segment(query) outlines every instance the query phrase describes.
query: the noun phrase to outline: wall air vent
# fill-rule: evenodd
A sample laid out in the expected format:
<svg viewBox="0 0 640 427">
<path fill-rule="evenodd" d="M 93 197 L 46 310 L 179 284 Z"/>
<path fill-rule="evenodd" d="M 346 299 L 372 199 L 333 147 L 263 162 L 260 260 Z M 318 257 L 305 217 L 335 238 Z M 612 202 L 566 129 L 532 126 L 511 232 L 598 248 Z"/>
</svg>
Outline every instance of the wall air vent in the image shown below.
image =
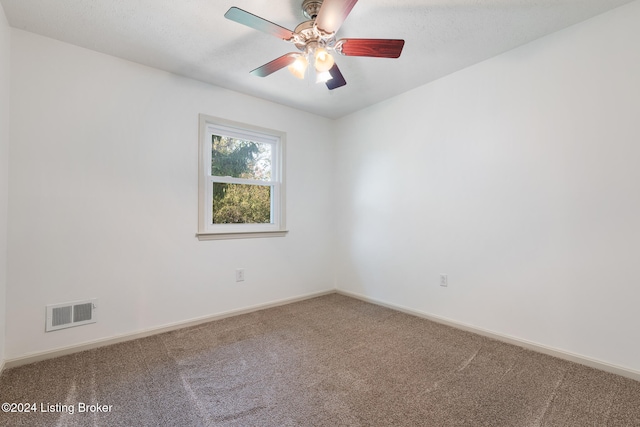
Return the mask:
<svg viewBox="0 0 640 427">
<path fill-rule="evenodd" d="M 46 326 L 45 331 L 48 332 L 71 327 L 79 326 L 96 322 L 96 311 L 98 304 L 98 299 L 88 299 L 88 300 L 65 303 L 48 305 L 46 307 Z"/>
</svg>

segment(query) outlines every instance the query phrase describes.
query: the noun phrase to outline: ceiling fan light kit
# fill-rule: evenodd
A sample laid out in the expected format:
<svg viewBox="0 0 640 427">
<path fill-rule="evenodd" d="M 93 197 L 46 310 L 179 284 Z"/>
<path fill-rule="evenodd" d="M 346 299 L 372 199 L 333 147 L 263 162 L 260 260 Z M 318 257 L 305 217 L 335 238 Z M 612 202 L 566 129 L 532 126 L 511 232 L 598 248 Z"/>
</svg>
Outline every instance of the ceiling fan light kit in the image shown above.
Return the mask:
<svg viewBox="0 0 640 427">
<path fill-rule="evenodd" d="M 356 56 L 390 58 L 399 58 L 404 45 L 404 40 L 394 39 L 336 39 L 336 33 L 358 0 L 302 0 L 302 13 L 308 20 L 301 23 L 292 31 L 236 7 L 230 8 L 225 15 L 226 18 L 255 29 L 277 37 L 296 46 L 301 53 L 294 52 L 286 54 L 252 71 L 251 74 L 261 77 L 265 77 L 285 67 L 297 78 L 304 79 L 310 63 L 314 66 L 310 68 L 315 72 L 316 81 L 325 83 L 329 90 L 344 86 L 346 82 L 330 52 L 334 52 L 344 56 Z"/>
</svg>

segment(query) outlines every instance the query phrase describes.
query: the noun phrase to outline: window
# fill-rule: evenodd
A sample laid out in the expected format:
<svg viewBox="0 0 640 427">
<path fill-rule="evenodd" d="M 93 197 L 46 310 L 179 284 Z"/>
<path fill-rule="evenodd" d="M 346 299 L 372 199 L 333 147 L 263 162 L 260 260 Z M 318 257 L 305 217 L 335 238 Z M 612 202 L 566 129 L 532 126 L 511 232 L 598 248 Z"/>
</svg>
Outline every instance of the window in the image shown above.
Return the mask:
<svg viewBox="0 0 640 427">
<path fill-rule="evenodd" d="M 284 209 L 284 155 L 285 133 L 229 121 L 208 116 L 200 115 L 199 215 L 198 237 L 202 240 L 232 238 L 282 236 L 286 233 Z"/>
</svg>

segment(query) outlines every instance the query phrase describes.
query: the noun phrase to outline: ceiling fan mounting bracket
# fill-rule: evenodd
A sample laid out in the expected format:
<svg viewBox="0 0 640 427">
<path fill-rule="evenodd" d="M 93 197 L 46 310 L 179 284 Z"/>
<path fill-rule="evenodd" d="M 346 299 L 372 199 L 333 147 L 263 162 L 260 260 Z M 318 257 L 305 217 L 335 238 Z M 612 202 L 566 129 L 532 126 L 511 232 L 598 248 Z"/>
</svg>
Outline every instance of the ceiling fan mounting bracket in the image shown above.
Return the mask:
<svg viewBox="0 0 640 427">
<path fill-rule="evenodd" d="M 315 20 L 318 14 L 323 1 L 321 0 L 303 0 L 302 5 L 302 10 L 303 14 L 307 19 L 311 20 Z"/>
</svg>

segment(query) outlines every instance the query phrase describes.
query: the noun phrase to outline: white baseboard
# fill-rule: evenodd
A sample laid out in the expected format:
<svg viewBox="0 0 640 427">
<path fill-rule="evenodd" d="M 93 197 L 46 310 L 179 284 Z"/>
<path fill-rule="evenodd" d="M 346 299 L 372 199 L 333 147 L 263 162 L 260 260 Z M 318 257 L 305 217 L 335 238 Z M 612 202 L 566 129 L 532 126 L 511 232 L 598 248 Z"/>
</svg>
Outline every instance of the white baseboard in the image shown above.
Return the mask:
<svg viewBox="0 0 640 427">
<path fill-rule="evenodd" d="M 447 325 L 459 329 L 467 331 L 549 355 L 635 380 L 640 382 L 640 371 L 625 368 L 605 362 L 514 337 L 501 334 L 445 318 L 348 291 L 332 289 L 279 300 L 221 313 L 169 324 L 136 332 L 93 341 L 43 352 L 35 353 L 16 358 L 0 361 L 0 375 L 3 370 L 44 360 L 105 346 L 133 340 L 226 318 L 279 306 L 334 293 L 340 294 Z"/>
<path fill-rule="evenodd" d="M 337 289 L 336 292 L 340 294 L 409 314 L 430 320 L 456 328 L 525 348 L 538 352 L 615 374 L 635 380 L 640 382 L 640 371 L 633 370 L 615 365 L 602 361 L 562 350 L 546 346 L 533 342 L 514 337 L 501 334 L 456 321 L 435 315 L 430 314 L 373 298 L 352 292 Z"/>
<path fill-rule="evenodd" d="M 1 375 L 4 369 L 5 365 L 5 362 L 2 358 L 0 361 L 0 375 Z"/>
<path fill-rule="evenodd" d="M 317 292 L 255 305 L 240 309 L 232 310 L 208 316 L 173 323 L 128 334 L 124 334 L 71 346 L 64 347 L 42 352 L 34 353 L 4 361 L 3 365 L 8 369 L 53 358 L 110 345 L 146 337 L 162 333 L 206 323 L 213 321 L 279 306 L 334 293 L 334 289 Z M 0 374 L 1 370 L 2 365 L 0 365 Z"/>
</svg>

